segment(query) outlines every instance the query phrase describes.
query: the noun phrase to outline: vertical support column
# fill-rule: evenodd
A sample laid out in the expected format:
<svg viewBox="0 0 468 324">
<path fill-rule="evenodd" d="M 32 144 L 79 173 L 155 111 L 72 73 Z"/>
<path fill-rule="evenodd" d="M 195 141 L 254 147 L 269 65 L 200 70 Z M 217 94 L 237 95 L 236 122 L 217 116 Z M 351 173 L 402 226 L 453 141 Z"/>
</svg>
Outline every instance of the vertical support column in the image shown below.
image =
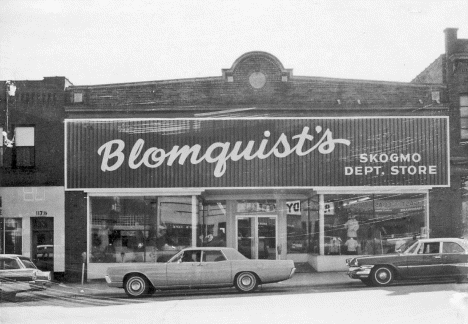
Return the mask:
<svg viewBox="0 0 468 324">
<path fill-rule="evenodd" d="M 319 197 L 319 237 L 320 255 L 325 255 L 325 249 L 324 244 L 325 246 L 324 227 L 324 194 L 320 194 Z"/>
<path fill-rule="evenodd" d="M 197 207 L 198 209 L 197 199 L 196 195 L 192 195 L 192 203 L 191 201 L 192 209 L 192 247 L 196 247 L 197 243 L 197 222 L 198 224 L 197 215 Z"/>
<path fill-rule="evenodd" d="M 287 250 L 287 213 L 286 200 L 282 199 L 278 199 L 277 202 L 278 207 L 277 208 L 278 226 L 277 233 L 279 233 L 278 237 L 277 248 L 277 252 L 282 252 L 278 254 L 280 260 L 286 260 Z"/>
<path fill-rule="evenodd" d="M 236 232 L 236 227 L 237 225 L 235 219 L 235 215 L 236 201 L 228 200 L 226 202 L 226 242 L 227 242 L 226 246 L 229 247 L 236 248 L 236 239 L 237 241 Z"/>
<path fill-rule="evenodd" d="M 430 209 L 429 200 L 429 192 L 427 191 L 425 195 L 426 209 L 425 207 L 426 212 L 425 219 L 426 237 L 426 238 L 430 238 L 430 212 L 429 207 Z"/>
</svg>

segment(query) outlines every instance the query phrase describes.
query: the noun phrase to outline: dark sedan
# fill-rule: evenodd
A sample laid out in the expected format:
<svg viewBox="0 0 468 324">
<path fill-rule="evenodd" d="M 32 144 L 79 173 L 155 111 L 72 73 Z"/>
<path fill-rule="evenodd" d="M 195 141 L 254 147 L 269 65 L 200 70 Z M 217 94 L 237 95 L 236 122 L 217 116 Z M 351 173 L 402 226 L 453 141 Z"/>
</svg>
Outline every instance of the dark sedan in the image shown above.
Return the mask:
<svg viewBox="0 0 468 324">
<path fill-rule="evenodd" d="M 348 275 L 353 279 L 359 279 L 365 284 L 369 286 L 386 286 L 391 284 L 395 280 L 444 279 L 452 279 L 460 283 L 467 278 L 468 272 L 468 241 L 463 239 L 451 238 L 435 238 L 433 239 L 421 239 L 415 242 L 404 251 L 398 254 L 356 257 L 346 260 L 349 268 Z"/>
</svg>

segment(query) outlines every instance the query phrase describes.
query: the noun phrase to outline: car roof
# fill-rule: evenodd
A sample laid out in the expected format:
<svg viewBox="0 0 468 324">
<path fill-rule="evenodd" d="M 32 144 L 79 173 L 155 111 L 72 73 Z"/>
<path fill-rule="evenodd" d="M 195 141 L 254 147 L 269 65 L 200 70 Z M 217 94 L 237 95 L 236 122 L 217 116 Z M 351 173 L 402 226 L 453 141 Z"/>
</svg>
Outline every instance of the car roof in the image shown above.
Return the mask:
<svg viewBox="0 0 468 324">
<path fill-rule="evenodd" d="M 182 250 L 202 250 L 206 251 L 215 250 L 233 250 L 233 248 L 227 247 L 189 247 L 191 248 L 186 248 Z"/>
<path fill-rule="evenodd" d="M 14 254 L 0 254 L 0 257 L 11 257 L 9 258 L 16 257 L 23 257 L 22 255 Z"/>
<path fill-rule="evenodd" d="M 419 239 L 420 242 L 439 242 L 443 241 L 448 242 L 468 242 L 467 240 L 460 238 L 426 238 L 424 239 Z"/>
</svg>

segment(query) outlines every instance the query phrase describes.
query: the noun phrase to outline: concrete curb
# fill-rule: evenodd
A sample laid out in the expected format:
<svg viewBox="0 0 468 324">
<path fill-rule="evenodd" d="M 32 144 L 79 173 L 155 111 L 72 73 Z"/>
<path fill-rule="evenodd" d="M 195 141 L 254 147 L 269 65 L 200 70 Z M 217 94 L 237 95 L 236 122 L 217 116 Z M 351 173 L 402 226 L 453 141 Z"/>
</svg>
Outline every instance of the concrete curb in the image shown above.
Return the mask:
<svg viewBox="0 0 468 324">
<path fill-rule="evenodd" d="M 360 282 L 348 277 L 345 272 L 324 272 L 322 273 L 297 273 L 290 279 L 282 282 L 264 285 L 268 287 L 277 286 L 282 288 L 295 287 L 311 287 L 338 286 L 347 285 Z M 77 297 L 82 296 L 93 296 L 118 295 L 124 293 L 123 289 L 119 288 L 108 287 L 105 280 L 92 280 L 81 285 L 81 283 L 57 283 L 45 291 L 43 292 L 46 294 L 57 294 L 73 296 Z"/>
</svg>

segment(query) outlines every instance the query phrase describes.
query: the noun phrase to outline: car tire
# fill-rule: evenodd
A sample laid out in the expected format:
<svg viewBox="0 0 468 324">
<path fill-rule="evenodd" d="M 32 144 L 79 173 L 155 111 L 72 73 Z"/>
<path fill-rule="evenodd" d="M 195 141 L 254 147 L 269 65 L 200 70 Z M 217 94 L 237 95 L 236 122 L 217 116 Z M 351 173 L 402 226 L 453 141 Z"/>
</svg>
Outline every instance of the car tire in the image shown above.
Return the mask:
<svg viewBox="0 0 468 324">
<path fill-rule="evenodd" d="M 366 284 L 365 285 L 370 287 L 373 286 L 373 283 L 371 279 L 367 278 L 364 278 L 360 279 L 362 283 Z"/>
<path fill-rule="evenodd" d="M 241 272 L 236 276 L 234 284 L 235 284 L 236 289 L 240 292 L 244 293 L 251 292 L 257 289 L 258 285 L 258 281 L 256 276 L 254 273 L 250 272 Z"/>
<path fill-rule="evenodd" d="M 387 266 L 377 266 L 371 273 L 371 280 L 374 286 L 387 286 L 391 284 L 393 282 L 394 278 L 394 274 L 393 269 Z"/>
<path fill-rule="evenodd" d="M 124 289 L 126 293 L 129 297 L 136 298 L 141 297 L 147 295 L 151 285 L 146 278 L 139 274 L 132 274 L 126 279 L 124 285 Z"/>
</svg>

